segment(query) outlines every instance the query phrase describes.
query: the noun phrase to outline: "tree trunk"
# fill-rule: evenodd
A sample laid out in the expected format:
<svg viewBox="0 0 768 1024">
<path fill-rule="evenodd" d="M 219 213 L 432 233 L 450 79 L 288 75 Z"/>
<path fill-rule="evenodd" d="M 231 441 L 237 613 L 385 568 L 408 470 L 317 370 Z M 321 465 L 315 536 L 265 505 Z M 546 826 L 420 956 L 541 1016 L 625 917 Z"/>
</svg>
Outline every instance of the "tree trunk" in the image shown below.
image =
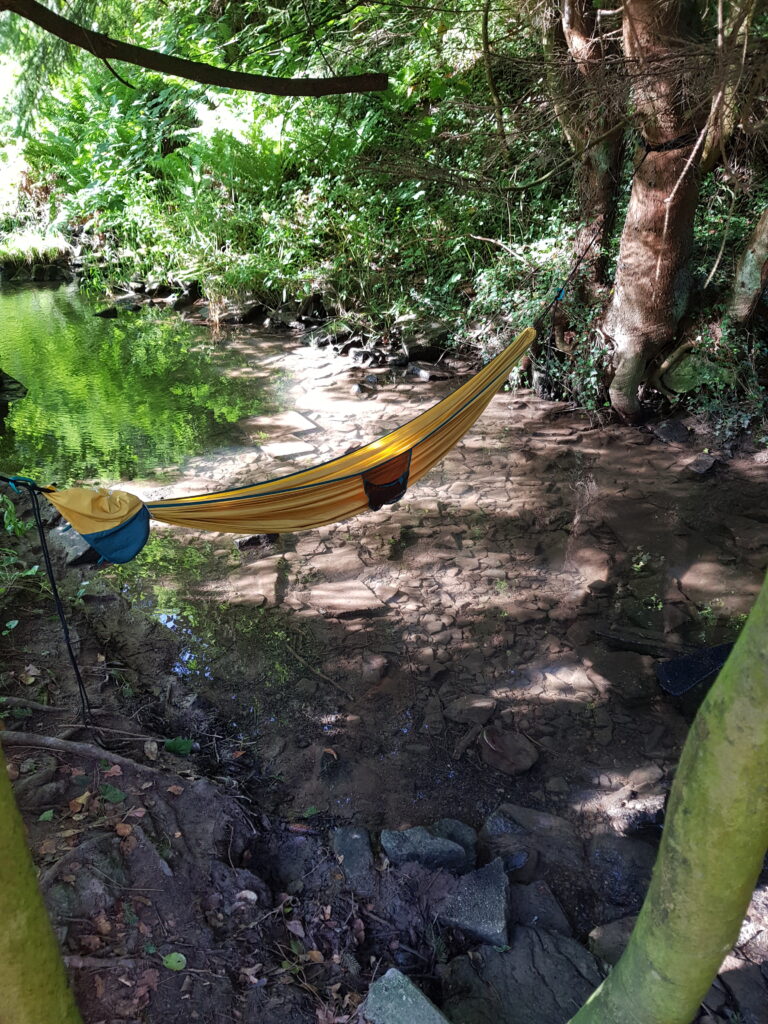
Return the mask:
<svg viewBox="0 0 768 1024">
<path fill-rule="evenodd" d="M 768 846 L 768 576 L 732 653 L 696 717 L 683 750 L 670 798 L 663 836 L 648 893 L 625 953 L 604 982 L 569 1024 L 690 1024 L 720 965 L 736 940 Z"/>
<path fill-rule="evenodd" d="M 9 1024 L 83 1024 L 69 988 L 58 946 L 37 883 L 35 870 L 26 843 L 24 825 L 15 803 L 3 755 L 0 748 L 0 922 L 0 1021 Z"/>
<path fill-rule="evenodd" d="M 697 166 L 700 148 L 695 132 L 700 111 L 687 93 L 684 66 L 677 63 L 686 33 L 683 18 L 685 0 L 661 4 L 653 0 L 625 0 L 623 26 L 625 58 L 630 62 L 634 103 L 645 142 L 645 151 L 636 169 L 628 211 L 623 229 L 613 296 L 602 328 L 613 344 L 615 374 L 610 390 L 612 404 L 625 418 L 634 419 L 639 410 L 637 392 L 650 359 L 674 338 L 679 321 L 686 310 L 689 293 L 688 263 L 693 241 L 693 224 L 698 195 Z"/>
<path fill-rule="evenodd" d="M 603 38 L 596 14 L 589 0 L 565 0 L 561 9 L 561 17 L 550 22 L 547 43 L 550 56 L 549 83 L 556 113 L 569 143 L 580 161 L 577 178 L 580 220 L 584 225 L 576 239 L 576 251 L 581 252 L 592 242 L 584 264 L 587 280 L 592 289 L 606 284 L 604 245 L 614 226 L 623 141 L 622 85 L 606 60 L 613 46 Z"/>
<path fill-rule="evenodd" d="M 761 296 L 768 285 L 768 207 L 763 213 L 753 231 L 737 266 L 733 291 L 729 305 L 728 313 L 736 323 L 743 325 L 750 321 L 756 310 Z"/>
</svg>

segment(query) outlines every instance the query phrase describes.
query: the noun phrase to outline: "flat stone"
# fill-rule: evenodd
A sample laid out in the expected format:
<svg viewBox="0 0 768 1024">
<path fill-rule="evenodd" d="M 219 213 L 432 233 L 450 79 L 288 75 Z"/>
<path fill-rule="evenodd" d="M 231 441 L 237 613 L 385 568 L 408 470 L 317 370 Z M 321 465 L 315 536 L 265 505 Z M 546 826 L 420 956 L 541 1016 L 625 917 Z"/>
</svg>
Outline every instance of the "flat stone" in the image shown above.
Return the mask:
<svg viewBox="0 0 768 1024">
<path fill-rule="evenodd" d="M 509 884 L 502 861 L 497 857 L 489 864 L 460 878 L 457 888 L 438 914 L 439 919 L 443 925 L 457 928 L 474 939 L 494 945 L 506 945 L 508 940 Z"/>
<path fill-rule="evenodd" d="M 361 1008 L 362 1019 L 370 1024 L 449 1024 L 447 1019 L 407 977 L 395 968 L 391 968 L 372 985 Z"/>
<path fill-rule="evenodd" d="M 653 432 L 658 438 L 666 443 L 671 443 L 682 444 L 686 443 L 689 437 L 689 430 L 681 420 L 675 419 L 663 421 L 655 426 L 651 428 Z"/>
<path fill-rule="evenodd" d="M 299 434 L 311 432 L 319 429 L 318 425 L 296 410 L 288 410 L 272 415 L 263 415 L 248 417 L 238 421 L 237 426 L 251 434 L 261 433 L 278 434 Z"/>
<path fill-rule="evenodd" d="M 401 831 L 383 830 L 380 837 L 381 845 L 390 861 L 395 865 L 399 865 L 410 862 L 415 862 L 432 869 L 463 870 L 467 862 L 467 855 L 463 846 L 449 839 L 433 835 L 424 827 L 418 826 Z"/>
<path fill-rule="evenodd" d="M 590 951 L 601 960 L 611 965 L 616 964 L 624 952 L 638 915 L 630 915 L 608 923 L 597 926 L 589 933 L 588 942 Z"/>
<path fill-rule="evenodd" d="M 481 735 L 479 742 L 483 761 L 491 767 L 508 775 L 515 776 L 526 772 L 538 761 L 539 755 L 537 748 L 525 737 L 518 733 L 502 729 L 497 726 L 489 726 Z"/>
<path fill-rule="evenodd" d="M 345 618 L 368 615 L 383 611 L 386 607 L 366 585 L 358 581 L 349 580 L 317 584 L 310 590 L 307 600 L 310 605 L 328 614 L 341 618 Z"/>
<path fill-rule="evenodd" d="M 475 694 L 469 694 L 452 701 L 445 709 L 444 713 L 445 717 L 452 721 L 464 724 L 484 724 L 492 715 L 496 706 L 496 701 L 490 698 Z"/>
<path fill-rule="evenodd" d="M 572 930 L 563 910 L 550 888 L 543 880 L 527 884 L 515 884 L 510 887 L 511 923 L 543 929 L 572 937 Z"/>
<path fill-rule="evenodd" d="M 298 440 L 293 441 L 273 442 L 267 443 L 260 446 L 262 452 L 271 458 L 279 459 L 290 458 L 311 453 L 315 451 L 314 446 Z"/>
<path fill-rule="evenodd" d="M 717 461 L 715 457 L 707 454 L 701 453 L 685 465 L 686 472 L 687 471 L 695 476 L 703 476 L 709 473 L 714 467 Z"/>
<path fill-rule="evenodd" d="M 352 826 L 337 828 L 333 835 L 332 844 L 334 852 L 339 859 L 345 876 L 353 892 L 363 895 L 371 895 L 374 890 L 374 862 L 369 835 L 365 829 Z"/>
<path fill-rule="evenodd" d="M 471 955 L 453 959 L 442 972 L 445 1012 L 452 1021 L 463 1024 L 567 1024 L 602 980 L 595 961 L 589 952 L 572 938 L 542 930 L 517 926 L 514 931 L 510 950 L 500 951 L 485 945 Z"/>
</svg>

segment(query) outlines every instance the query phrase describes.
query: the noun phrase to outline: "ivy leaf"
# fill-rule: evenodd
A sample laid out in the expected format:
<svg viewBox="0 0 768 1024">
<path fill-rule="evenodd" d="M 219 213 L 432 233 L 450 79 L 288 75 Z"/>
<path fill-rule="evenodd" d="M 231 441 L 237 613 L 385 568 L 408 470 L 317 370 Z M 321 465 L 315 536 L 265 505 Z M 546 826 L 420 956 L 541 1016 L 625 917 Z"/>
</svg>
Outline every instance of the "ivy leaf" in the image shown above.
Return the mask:
<svg viewBox="0 0 768 1024">
<path fill-rule="evenodd" d="M 103 799 L 110 803 L 119 804 L 126 799 L 126 794 L 116 787 L 108 783 L 105 783 L 100 786 L 99 792 Z"/>
<path fill-rule="evenodd" d="M 54 813 L 53 809 L 49 809 L 40 814 L 37 821 L 53 821 Z"/>
<path fill-rule="evenodd" d="M 194 740 L 180 737 L 165 740 L 164 745 L 164 749 L 169 752 L 185 756 L 189 755 L 194 744 Z"/>
</svg>

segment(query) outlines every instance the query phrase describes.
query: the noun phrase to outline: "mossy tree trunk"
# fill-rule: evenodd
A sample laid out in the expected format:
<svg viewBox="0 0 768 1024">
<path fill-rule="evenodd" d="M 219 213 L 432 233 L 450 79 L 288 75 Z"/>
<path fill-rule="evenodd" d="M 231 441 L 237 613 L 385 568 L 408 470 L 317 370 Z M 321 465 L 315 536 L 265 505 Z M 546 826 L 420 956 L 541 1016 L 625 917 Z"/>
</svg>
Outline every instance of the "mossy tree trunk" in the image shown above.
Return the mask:
<svg viewBox="0 0 768 1024">
<path fill-rule="evenodd" d="M 37 883 L 35 870 L 26 842 L 24 825 L 15 803 L 2 751 L 0 747 L 0 922 L 0 1024 L 83 1024 L 70 990 L 57 943 Z"/>
<path fill-rule="evenodd" d="M 728 311 L 731 317 L 738 323 L 743 325 L 749 322 L 756 310 L 761 296 L 768 286 L 768 207 L 760 217 L 749 239 L 737 266 L 733 290 Z"/>
<path fill-rule="evenodd" d="M 721 963 L 735 942 L 768 846 L 768 577 L 737 643 L 696 717 L 684 748 L 670 798 L 664 833 L 648 894 L 623 957 L 570 1024 L 690 1024 Z"/>
</svg>

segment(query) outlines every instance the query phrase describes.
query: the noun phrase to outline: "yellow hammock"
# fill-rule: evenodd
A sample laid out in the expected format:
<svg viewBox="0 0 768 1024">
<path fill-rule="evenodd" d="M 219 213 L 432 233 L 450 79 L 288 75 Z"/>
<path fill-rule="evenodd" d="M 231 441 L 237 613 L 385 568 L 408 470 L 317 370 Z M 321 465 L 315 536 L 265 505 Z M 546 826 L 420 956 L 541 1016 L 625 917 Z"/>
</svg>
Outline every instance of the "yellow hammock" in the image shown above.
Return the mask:
<svg viewBox="0 0 768 1024">
<path fill-rule="evenodd" d="M 417 481 L 457 443 L 479 417 L 537 335 L 534 327 L 528 327 L 505 349 L 451 395 L 397 429 L 352 452 L 315 467 L 261 483 L 210 494 L 168 499 L 146 503 L 126 491 L 85 488 L 46 491 L 46 497 L 81 535 L 108 561 L 123 562 L 135 556 L 147 540 L 150 517 L 168 524 L 218 532 L 246 533 L 284 533 L 310 529 L 342 520 L 400 499 L 409 485 Z"/>
</svg>

